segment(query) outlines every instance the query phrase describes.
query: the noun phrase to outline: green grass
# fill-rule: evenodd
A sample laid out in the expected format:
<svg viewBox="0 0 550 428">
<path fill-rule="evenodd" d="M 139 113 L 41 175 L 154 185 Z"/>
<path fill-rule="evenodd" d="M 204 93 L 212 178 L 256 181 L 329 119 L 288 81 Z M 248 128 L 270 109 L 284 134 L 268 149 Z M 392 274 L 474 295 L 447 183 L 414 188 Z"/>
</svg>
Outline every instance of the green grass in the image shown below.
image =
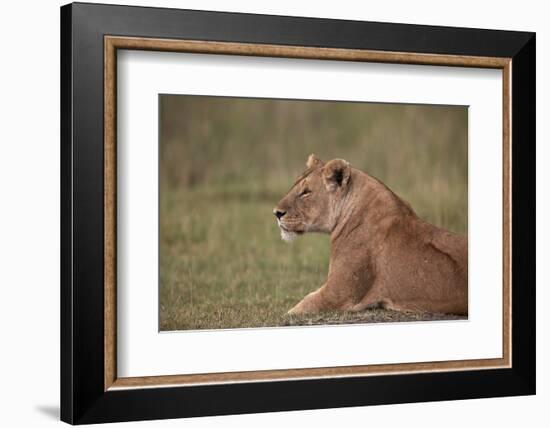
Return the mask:
<svg viewBox="0 0 550 428">
<path fill-rule="evenodd" d="M 271 213 L 273 201 L 249 201 L 217 196 L 213 194 L 207 196 L 202 192 L 174 193 L 162 197 L 161 212 L 166 212 L 161 230 L 161 329 L 219 328 L 280 325 L 285 321 L 284 314 L 306 294 L 323 284 L 328 265 L 328 240 L 326 236 L 310 235 L 291 244 L 282 241 Z"/>
<path fill-rule="evenodd" d="M 329 236 L 309 233 L 290 243 L 281 241 L 278 229 L 271 213 L 273 202 L 269 200 L 248 199 L 214 192 L 200 191 L 183 193 L 166 191 L 162 197 L 161 257 L 160 318 L 160 330 L 207 329 L 351 323 L 364 322 L 410 321 L 457 318 L 443 315 L 425 314 L 372 310 L 361 313 L 327 313 L 311 316 L 289 316 L 285 313 L 307 294 L 322 285 L 326 279 L 329 257 Z"/>
<path fill-rule="evenodd" d="M 308 234 L 288 244 L 282 241 L 271 211 L 303 168 L 307 155 L 312 151 L 325 159 L 340 157 L 379 178 L 410 203 L 420 216 L 433 223 L 457 232 L 467 232 L 467 112 L 465 108 L 338 103 L 313 103 L 176 96 L 162 96 L 161 101 L 160 275 L 160 330 L 204 329 L 392 321 L 409 321 L 450 318 L 439 314 L 406 314 L 378 310 L 361 313 L 331 313 L 305 317 L 290 317 L 285 313 L 307 294 L 324 284 L 328 270 L 329 236 Z"/>
</svg>

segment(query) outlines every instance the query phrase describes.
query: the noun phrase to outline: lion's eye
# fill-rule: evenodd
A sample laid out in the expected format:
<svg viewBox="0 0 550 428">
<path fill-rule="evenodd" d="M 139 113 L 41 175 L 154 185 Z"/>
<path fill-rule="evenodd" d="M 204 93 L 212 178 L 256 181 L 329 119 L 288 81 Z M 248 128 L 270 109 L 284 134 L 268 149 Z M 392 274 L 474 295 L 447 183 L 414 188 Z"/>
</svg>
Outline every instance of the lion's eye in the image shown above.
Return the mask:
<svg viewBox="0 0 550 428">
<path fill-rule="evenodd" d="M 304 197 L 310 194 L 311 192 L 311 190 L 307 189 L 303 189 L 299 195 L 300 197 Z"/>
</svg>

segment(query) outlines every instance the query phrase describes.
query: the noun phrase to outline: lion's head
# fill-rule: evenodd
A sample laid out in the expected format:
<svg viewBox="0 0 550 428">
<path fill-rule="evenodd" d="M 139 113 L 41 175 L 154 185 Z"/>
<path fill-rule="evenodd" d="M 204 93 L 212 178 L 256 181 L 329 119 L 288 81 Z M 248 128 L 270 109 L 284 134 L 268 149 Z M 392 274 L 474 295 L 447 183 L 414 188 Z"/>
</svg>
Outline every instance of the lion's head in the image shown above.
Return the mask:
<svg viewBox="0 0 550 428">
<path fill-rule="evenodd" d="M 340 159 L 335 159 L 325 163 L 317 158 L 313 154 L 308 157 L 305 172 L 299 177 L 286 195 L 279 202 L 273 211 L 281 231 L 282 240 L 290 241 L 298 235 L 308 232 L 316 232 L 331 233 L 339 216 L 343 200 L 348 190 L 351 174 L 351 167 L 347 161 Z"/>
</svg>

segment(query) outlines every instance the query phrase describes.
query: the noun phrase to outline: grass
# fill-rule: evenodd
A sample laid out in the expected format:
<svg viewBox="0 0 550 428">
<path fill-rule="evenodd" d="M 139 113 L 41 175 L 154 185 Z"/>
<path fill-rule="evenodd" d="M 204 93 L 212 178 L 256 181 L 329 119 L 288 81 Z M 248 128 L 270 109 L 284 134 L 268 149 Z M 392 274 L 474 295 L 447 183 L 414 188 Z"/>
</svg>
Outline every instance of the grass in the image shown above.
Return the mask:
<svg viewBox="0 0 550 428">
<path fill-rule="evenodd" d="M 160 210 L 167 213 L 161 229 L 161 329 L 219 328 L 280 325 L 285 322 L 284 314 L 306 294 L 323 283 L 328 264 L 328 244 L 327 237 L 316 235 L 306 236 L 292 244 L 286 244 L 281 240 L 271 213 L 273 203 L 267 200 L 253 201 L 209 195 L 199 191 L 182 194 L 175 192 L 165 196 Z M 185 216 L 178 215 L 183 211 Z"/>
<path fill-rule="evenodd" d="M 271 211 L 301 170 L 308 154 L 314 152 L 326 159 L 340 157 L 380 178 L 412 204 L 420 216 L 436 224 L 458 232 L 467 232 L 467 111 L 463 108 L 379 105 L 350 103 L 314 103 L 179 96 L 162 96 L 161 101 L 160 281 L 160 330 L 205 329 L 446 319 L 453 318 L 439 314 L 421 314 L 374 310 L 358 313 L 330 313 L 304 317 L 287 316 L 286 312 L 307 294 L 323 284 L 328 271 L 329 239 L 326 235 L 304 235 L 290 244 L 282 241 Z"/>
</svg>

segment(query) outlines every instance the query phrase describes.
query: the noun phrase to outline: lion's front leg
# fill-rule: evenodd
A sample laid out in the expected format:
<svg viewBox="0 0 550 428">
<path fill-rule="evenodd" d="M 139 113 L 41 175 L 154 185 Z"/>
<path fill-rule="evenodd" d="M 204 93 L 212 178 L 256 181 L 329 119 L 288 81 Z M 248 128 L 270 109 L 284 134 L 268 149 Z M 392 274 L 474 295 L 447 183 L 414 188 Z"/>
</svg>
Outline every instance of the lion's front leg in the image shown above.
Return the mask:
<svg viewBox="0 0 550 428">
<path fill-rule="evenodd" d="M 326 309 L 326 303 L 322 292 L 323 286 L 317 290 L 305 296 L 298 304 L 288 311 L 288 314 L 296 315 L 316 313 Z"/>
</svg>

